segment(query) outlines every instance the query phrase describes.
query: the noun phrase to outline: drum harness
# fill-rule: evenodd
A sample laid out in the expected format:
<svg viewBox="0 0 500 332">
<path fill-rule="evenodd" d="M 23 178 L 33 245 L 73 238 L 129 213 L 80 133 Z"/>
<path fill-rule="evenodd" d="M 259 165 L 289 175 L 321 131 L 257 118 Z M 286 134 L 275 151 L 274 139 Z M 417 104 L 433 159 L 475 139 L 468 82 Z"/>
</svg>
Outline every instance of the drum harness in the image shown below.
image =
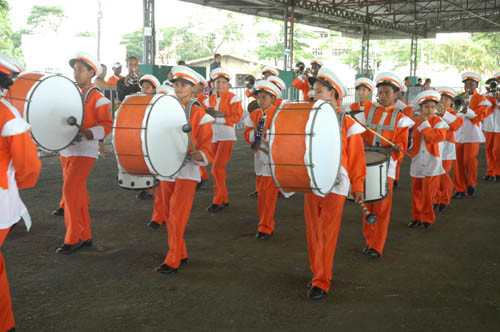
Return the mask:
<svg viewBox="0 0 500 332">
<path fill-rule="evenodd" d="M 201 107 L 201 105 L 196 99 L 192 99 L 187 105 L 185 109 L 184 110 L 186 118 L 188 124 L 190 123 L 190 119 L 191 115 L 192 107 L 195 105 L 199 107 Z M 189 153 L 189 148 L 188 151 L 186 153 L 186 157 L 184 161 L 183 166 L 185 165 L 192 160 L 192 156 Z"/>
<path fill-rule="evenodd" d="M 341 152 L 341 157 L 340 164 L 341 166 L 342 158 L 342 132 L 343 124 L 346 113 L 342 111 L 343 112 L 339 112 L 335 111 L 339 125 L 341 136 L 340 144 L 341 146 L 340 150 Z M 336 186 L 341 183 L 340 177 L 341 173 L 342 172 L 338 171 L 334 184 L 334 186 Z"/>
<path fill-rule="evenodd" d="M 102 90 L 94 85 L 87 90 L 86 91 L 82 97 L 83 105 L 85 109 L 85 105 L 89 96 L 92 91 L 96 90 L 102 93 Z M 72 143 L 72 145 L 73 145 L 82 141 L 83 138 L 83 134 L 80 133 L 79 132 Z M 83 122 L 83 117 L 82 120 Z"/>
<path fill-rule="evenodd" d="M 400 111 L 396 109 L 393 111 L 389 125 L 382 125 L 386 117 L 386 113 L 382 116 L 378 124 L 374 124 L 372 123 L 375 112 L 377 106 L 375 105 L 370 109 L 366 123 L 366 126 L 371 129 L 375 130 L 378 134 L 382 135 L 382 130 L 390 130 L 394 133 L 395 128 L 398 114 Z M 377 147 L 375 149 L 383 152 L 388 155 L 390 154 L 390 148 L 386 148 L 381 146 L 381 139 L 374 135 L 374 139 L 372 147 Z"/>
</svg>

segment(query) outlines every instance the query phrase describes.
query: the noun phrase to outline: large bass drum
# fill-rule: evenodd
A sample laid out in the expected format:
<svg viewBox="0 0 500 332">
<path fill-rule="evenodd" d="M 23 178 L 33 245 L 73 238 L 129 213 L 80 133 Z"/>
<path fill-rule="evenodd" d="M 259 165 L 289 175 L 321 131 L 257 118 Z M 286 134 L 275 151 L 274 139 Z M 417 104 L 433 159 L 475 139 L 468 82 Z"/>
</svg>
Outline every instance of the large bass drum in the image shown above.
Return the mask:
<svg viewBox="0 0 500 332">
<path fill-rule="evenodd" d="M 65 148 L 71 144 L 78 134 L 79 128 L 76 126 L 69 125 L 67 121 L 69 117 L 74 117 L 78 125 L 83 124 L 84 109 L 82 97 L 80 90 L 74 82 L 65 76 L 57 74 L 49 74 L 34 72 L 23 72 L 14 80 L 14 84 L 10 87 L 5 97 L 20 113 L 21 115 L 32 127 L 31 134 L 35 142 L 43 149 L 49 151 L 59 151 Z"/>
</svg>

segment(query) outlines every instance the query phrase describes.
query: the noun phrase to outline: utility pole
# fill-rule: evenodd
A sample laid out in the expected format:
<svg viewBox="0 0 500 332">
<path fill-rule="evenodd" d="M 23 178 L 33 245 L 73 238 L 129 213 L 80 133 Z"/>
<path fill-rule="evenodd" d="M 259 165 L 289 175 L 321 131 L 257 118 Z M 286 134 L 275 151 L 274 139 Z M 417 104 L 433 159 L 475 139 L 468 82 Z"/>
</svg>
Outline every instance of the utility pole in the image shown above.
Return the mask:
<svg viewBox="0 0 500 332">
<path fill-rule="evenodd" d="M 98 0 L 98 14 L 97 23 L 98 27 L 97 38 L 97 59 L 100 63 L 100 53 L 101 35 L 101 23 L 102 15 L 101 4 L 101 0 Z"/>
</svg>

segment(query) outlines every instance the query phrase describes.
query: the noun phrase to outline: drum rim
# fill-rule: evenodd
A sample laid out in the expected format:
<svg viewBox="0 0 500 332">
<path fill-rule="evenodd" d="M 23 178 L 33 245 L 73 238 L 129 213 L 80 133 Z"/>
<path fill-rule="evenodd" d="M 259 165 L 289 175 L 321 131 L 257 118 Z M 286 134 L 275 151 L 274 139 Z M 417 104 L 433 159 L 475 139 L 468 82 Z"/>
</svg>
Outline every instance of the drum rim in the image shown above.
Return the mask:
<svg viewBox="0 0 500 332">
<path fill-rule="evenodd" d="M 24 112 L 27 122 L 30 123 L 29 118 L 29 110 L 31 102 L 31 97 L 43 81 L 44 81 L 52 77 L 60 77 L 66 79 L 72 83 L 75 87 L 79 93 L 82 105 L 82 120 L 80 125 L 84 123 L 85 110 L 84 108 L 83 97 L 81 93 L 81 90 L 76 83 L 64 75 L 60 74 L 50 74 L 38 72 L 26 72 L 16 78 L 16 80 L 20 79 L 25 80 L 29 80 L 23 77 L 28 74 L 40 74 L 41 78 L 31 87 L 28 93 L 29 98 L 24 101 L 30 101 L 25 107 L 25 111 Z M 43 149 L 47 151 L 51 151 L 56 152 L 61 151 L 65 149 L 70 146 L 78 135 L 79 130 L 75 135 L 71 141 L 65 146 L 61 148 L 56 150 L 47 148 L 41 144 L 35 137 L 32 130 L 30 134 L 35 143 Z"/>
<path fill-rule="evenodd" d="M 369 150 L 365 150 L 366 153 L 366 151 L 378 153 L 385 156 L 385 159 L 373 162 L 367 163 L 369 162 L 366 162 L 366 166 L 376 166 L 387 162 L 388 164 L 390 161 L 389 157 L 388 155 L 384 153 L 379 151 Z"/>
</svg>

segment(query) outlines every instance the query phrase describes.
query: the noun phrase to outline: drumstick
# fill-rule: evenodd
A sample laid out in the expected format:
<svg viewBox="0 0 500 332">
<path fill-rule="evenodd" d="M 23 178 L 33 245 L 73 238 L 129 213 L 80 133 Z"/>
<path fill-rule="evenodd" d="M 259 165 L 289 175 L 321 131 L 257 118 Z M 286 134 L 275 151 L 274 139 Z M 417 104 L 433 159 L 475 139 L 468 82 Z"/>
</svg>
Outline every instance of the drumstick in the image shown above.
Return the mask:
<svg viewBox="0 0 500 332">
<path fill-rule="evenodd" d="M 188 141 L 191 148 L 193 152 L 197 151 L 194 146 L 193 140 L 191 132 L 192 131 L 192 127 L 190 124 L 186 124 L 182 126 L 182 131 L 185 132 L 188 136 Z"/>
<path fill-rule="evenodd" d="M 387 143 L 394 147 L 398 145 L 394 143 L 393 142 L 386 138 L 382 135 L 361 123 L 360 121 L 355 118 L 352 119 L 354 119 L 367 130 L 371 132 L 371 133 L 385 141 Z M 409 158 L 413 158 L 412 157 L 409 153 L 405 151 L 405 156 L 406 154 Z"/>
<path fill-rule="evenodd" d="M 73 116 L 71 116 L 67 118 L 67 123 L 72 126 L 76 126 L 78 129 L 82 130 L 82 127 L 77 123 L 77 119 Z"/>
<path fill-rule="evenodd" d="M 375 224 L 377 220 L 377 216 L 371 213 L 370 212 L 364 203 L 365 202 L 358 202 L 358 203 L 362 208 L 366 215 L 366 222 L 369 224 Z"/>
</svg>

